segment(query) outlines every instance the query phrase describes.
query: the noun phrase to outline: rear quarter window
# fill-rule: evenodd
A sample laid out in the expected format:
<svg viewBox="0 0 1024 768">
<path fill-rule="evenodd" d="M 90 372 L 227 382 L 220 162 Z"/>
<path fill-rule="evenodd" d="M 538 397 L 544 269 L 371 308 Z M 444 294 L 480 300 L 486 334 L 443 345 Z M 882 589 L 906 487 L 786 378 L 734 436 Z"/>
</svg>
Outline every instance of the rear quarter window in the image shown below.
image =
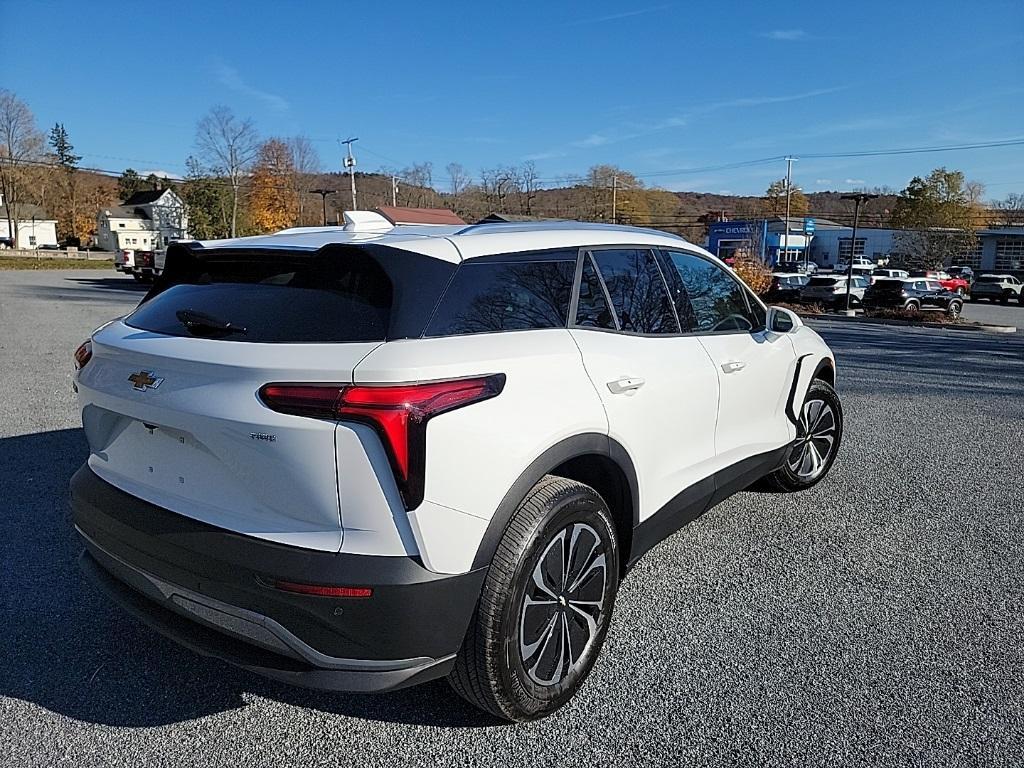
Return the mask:
<svg viewBox="0 0 1024 768">
<path fill-rule="evenodd" d="M 516 255 L 500 261 L 492 257 L 466 261 L 459 266 L 423 335 L 429 337 L 566 327 L 576 265 L 576 251 L 545 256 Z"/>
</svg>

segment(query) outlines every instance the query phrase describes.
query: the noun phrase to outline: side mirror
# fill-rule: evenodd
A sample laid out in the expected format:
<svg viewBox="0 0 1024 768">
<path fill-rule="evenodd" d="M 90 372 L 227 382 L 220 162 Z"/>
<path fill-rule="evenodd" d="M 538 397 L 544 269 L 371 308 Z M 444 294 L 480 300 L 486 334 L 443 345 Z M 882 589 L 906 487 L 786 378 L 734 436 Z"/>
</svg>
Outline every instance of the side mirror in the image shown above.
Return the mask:
<svg viewBox="0 0 1024 768">
<path fill-rule="evenodd" d="M 767 322 L 768 328 L 772 331 L 778 333 L 785 333 L 792 332 L 803 324 L 798 315 L 794 312 L 788 309 L 776 306 L 772 306 L 769 310 Z"/>
</svg>

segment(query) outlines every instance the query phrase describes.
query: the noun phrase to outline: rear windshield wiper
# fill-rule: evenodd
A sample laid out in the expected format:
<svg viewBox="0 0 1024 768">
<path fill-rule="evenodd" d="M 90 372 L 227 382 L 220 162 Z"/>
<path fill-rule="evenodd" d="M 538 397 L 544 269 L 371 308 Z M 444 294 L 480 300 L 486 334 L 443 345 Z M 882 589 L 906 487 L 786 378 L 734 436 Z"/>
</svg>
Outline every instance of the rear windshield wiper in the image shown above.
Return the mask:
<svg viewBox="0 0 1024 768">
<path fill-rule="evenodd" d="M 186 328 L 193 335 L 201 336 L 239 334 L 246 334 L 248 329 L 195 310 L 183 309 L 175 313 L 176 317 Z"/>
</svg>

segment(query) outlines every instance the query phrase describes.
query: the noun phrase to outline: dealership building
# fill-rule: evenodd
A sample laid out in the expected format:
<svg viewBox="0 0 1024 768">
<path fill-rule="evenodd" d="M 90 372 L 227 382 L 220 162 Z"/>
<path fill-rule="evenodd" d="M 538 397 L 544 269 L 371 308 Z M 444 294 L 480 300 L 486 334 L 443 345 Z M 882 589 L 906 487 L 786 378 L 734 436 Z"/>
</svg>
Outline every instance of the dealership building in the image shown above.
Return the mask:
<svg viewBox="0 0 1024 768">
<path fill-rule="evenodd" d="M 708 250 L 723 259 L 731 259 L 741 253 L 757 254 L 768 264 L 774 266 L 796 265 L 806 259 L 824 269 L 848 261 L 851 255 L 883 263 L 898 251 L 899 236 L 903 230 L 887 228 L 858 227 L 856 241 L 852 237 L 852 228 L 829 220 L 790 217 L 787 229 L 785 217 L 770 217 L 766 219 L 715 222 L 709 225 Z M 977 246 L 957 259 L 956 263 L 984 272 L 1024 272 L 1024 226 L 1009 226 L 979 230 Z"/>
</svg>

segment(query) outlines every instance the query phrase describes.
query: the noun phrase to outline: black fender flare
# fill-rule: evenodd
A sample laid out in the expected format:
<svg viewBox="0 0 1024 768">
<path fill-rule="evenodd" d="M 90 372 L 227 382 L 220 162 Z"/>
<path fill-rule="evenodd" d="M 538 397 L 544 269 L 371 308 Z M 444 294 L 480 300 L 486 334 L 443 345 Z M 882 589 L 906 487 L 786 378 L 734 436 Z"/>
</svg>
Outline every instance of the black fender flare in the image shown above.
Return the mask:
<svg viewBox="0 0 1024 768">
<path fill-rule="evenodd" d="M 628 483 L 632 502 L 632 524 L 636 526 L 639 509 L 639 485 L 634 465 L 628 453 L 622 445 L 606 434 L 596 433 L 581 433 L 562 440 L 548 448 L 530 463 L 508 490 L 491 517 L 477 550 L 472 566 L 473 570 L 490 565 L 502 537 L 517 508 L 535 484 L 561 464 L 576 457 L 592 454 L 604 456 L 612 460 L 622 471 Z"/>
</svg>

